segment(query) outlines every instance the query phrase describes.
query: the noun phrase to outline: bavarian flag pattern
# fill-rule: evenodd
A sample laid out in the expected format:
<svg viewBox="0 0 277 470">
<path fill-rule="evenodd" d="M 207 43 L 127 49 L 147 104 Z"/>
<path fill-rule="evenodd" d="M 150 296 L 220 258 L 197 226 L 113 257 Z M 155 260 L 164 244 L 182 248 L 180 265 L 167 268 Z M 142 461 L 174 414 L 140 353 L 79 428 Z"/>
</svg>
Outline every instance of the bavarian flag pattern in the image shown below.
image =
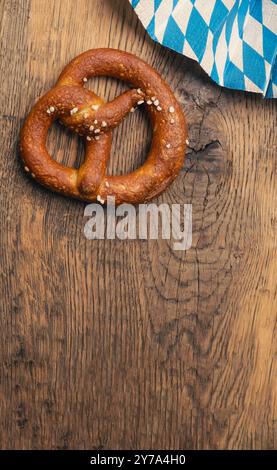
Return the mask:
<svg viewBox="0 0 277 470">
<path fill-rule="evenodd" d="M 153 39 L 166 46 L 197 61 L 216 83 L 224 87 L 261 93 L 267 98 L 277 98 L 277 0 L 129 0 L 147 31 Z"/>
</svg>

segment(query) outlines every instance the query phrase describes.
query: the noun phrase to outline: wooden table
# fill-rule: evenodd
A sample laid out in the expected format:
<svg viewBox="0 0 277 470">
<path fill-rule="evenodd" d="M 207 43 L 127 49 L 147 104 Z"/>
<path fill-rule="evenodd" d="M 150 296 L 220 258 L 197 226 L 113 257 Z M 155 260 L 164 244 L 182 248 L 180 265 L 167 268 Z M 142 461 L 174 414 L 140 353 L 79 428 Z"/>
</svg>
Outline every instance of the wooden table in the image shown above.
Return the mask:
<svg viewBox="0 0 277 470">
<path fill-rule="evenodd" d="M 0 437 L 1 449 L 217 449 L 270 449 L 276 447 L 276 315 L 277 307 L 276 270 L 277 196 L 276 173 L 276 102 L 254 95 L 222 89 L 214 84 L 197 64 L 152 42 L 126 0 L 1 0 L 1 72 L 2 76 L 1 109 L 1 248 Z M 18 135 L 24 119 L 35 100 L 53 85 L 65 64 L 81 51 L 100 46 L 114 47 L 133 52 L 153 65 L 172 86 L 187 115 L 190 142 L 184 167 L 176 181 L 156 202 L 193 204 L 193 247 L 187 251 L 173 251 L 170 240 L 110 240 L 88 241 L 84 236 L 84 204 L 51 193 L 30 180 L 23 171 L 18 154 Z M 129 116 L 114 134 L 110 172 L 125 173 L 139 166 L 145 157 L 151 138 L 145 113 L 139 111 Z M 83 143 L 57 124 L 50 132 L 48 146 L 54 158 L 69 165 L 79 165 L 83 154 Z M 114 80 L 102 78 L 93 80 L 88 85 L 107 100 L 121 93 L 125 86 Z"/>
</svg>

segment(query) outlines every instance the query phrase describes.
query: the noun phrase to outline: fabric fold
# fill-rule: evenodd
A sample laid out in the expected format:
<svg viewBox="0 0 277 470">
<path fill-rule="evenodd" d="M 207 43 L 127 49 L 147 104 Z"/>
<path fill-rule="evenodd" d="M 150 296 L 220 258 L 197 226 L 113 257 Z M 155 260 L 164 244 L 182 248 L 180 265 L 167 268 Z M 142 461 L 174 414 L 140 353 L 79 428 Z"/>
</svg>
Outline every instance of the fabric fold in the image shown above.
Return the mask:
<svg viewBox="0 0 277 470">
<path fill-rule="evenodd" d="M 277 0 L 133 0 L 129 0 L 139 18 L 153 40 L 190 58 L 196 60 L 212 79 L 220 85 L 225 87 L 259 93 L 268 98 L 277 98 L 277 68 L 276 64 L 277 44 Z"/>
</svg>

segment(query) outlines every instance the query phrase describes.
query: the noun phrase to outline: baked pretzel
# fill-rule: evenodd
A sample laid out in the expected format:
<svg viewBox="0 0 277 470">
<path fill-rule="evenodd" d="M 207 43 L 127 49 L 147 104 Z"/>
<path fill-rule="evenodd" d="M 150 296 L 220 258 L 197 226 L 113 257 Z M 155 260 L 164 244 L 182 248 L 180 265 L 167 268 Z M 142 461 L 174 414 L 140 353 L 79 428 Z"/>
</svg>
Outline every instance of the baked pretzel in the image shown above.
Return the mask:
<svg viewBox="0 0 277 470">
<path fill-rule="evenodd" d="M 89 202 L 97 200 L 102 203 L 106 202 L 108 196 L 114 196 L 116 204 L 125 203 L 139 203 L 149 200 L 163 191 L 174 180 L 183 164 L 187 135 L 185 119 L 181 108 L 169 87 L 157 72 L 142 60 L 131 54 L 113 49 L 95 49 L 83 53 L 70 62 L 62 72 L 55 86 L 35 104 L 25 122 L 21 132 L 20 147 L 25 170 L 42 185 L 54 191 Z M 129 174 L 120 176 L 106 176 L 106 168 L 112 141 L 112 129 L 119 125 L 125 116 L 141 104 L 145 104 L 150 115 L 153 129 L 152 145 L 148 157 L 142 166 Z M 46 139 L 49 128 L 56 118 L 72 130 L 86 138 L 86 151 L 84 163 L 77 169 L 67 167 L 52 160 L 46 148 Z M 134 88 L 127 91 L 108 103 L 104 103 L 100 97 L 82 86 L 91 76 L 111 76 L 129 82 Z"/>
</svg>

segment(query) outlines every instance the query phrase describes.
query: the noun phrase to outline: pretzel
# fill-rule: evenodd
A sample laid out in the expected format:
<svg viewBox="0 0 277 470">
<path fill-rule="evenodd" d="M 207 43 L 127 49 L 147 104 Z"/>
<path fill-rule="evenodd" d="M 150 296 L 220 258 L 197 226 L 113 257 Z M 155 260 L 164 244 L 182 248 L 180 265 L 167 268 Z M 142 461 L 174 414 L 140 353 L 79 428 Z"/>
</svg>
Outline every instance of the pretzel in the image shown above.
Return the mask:
<svg viewBox="0 0 277 470">
<path fill-rule="evenodd" d="M 187 135 L 185 119 L 181 108 L 169 87 L 157 72 L 142 60 L 131 54 L 113 49 L 94 49 L 83 53 L 71 61 L 62 72 L 55 86 L 36 103 L 27 118 L 21 131 L 20 148 L 25 170 L 38 182 L 47 188 L 62 194 L 90 202 L 97 200 L 102 203 L 106 202 L 108 196 L 115 196 L 115 204 L 145 202 L 164 191 L 175 178 L 183 165 Z M 142 104 L 145 105 L 149 113 L 153 129 L 152 145 L 145 163 L 139 168 L 128 174 L 120 176 L 106 176 L 107 162 L 110 154 L 112 138 L 112 129 L 118 126 L 127 114 Z M 77 169 L 67 167 L 53 160 L 46 149 L 46 139 L 49 128 L 56 118 L 72 130 L 86 139 L 86 150 L 84 163 Z M 106 103 L 93 92 L 83 87 L 84 83 L 92 76 L 110 76 L 129 82 L 133 87 L 110 102 Z"/>
</svg>

